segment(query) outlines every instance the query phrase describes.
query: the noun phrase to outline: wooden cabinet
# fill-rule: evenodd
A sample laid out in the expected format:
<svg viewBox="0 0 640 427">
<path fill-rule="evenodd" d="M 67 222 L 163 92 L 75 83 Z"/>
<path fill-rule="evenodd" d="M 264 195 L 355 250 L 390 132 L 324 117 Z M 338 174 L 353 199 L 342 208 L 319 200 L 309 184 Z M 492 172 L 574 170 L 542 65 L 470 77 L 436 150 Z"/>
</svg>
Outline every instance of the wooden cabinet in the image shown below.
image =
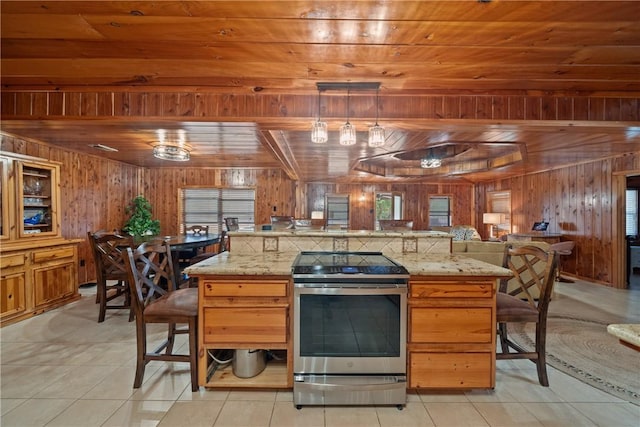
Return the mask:
<svg viewBox="0 0 640 427">
<path fill-rule="evenodd" d="M 59 189 L 60 167 L 58 163 L 12 153 L 0 152 L 0 176 L 2 183 L 0 198 L 1 207 L 0 232 L 0 321 L 5 325 L 59 306 L 79 298 L 77 272 L 77 241 L 63 239 L 60 229 L 60 193 Z"/>
<path fill-rule="evenodd" d="M 77 271 L 77 243 L 68 241 L 55 241 L 37 248 L 14 250 L 3 249 L 0 258 L 0 320 L 3 326 L 60 306 L 80 298 L 78 290 Z"/>
<path fill-rule="evenodd" d="M 497 278 L 475 278 L 461 279 L 441 277 L 412 277 L 409 284 L 408 343 L 408 380 L 410 388 L 493 388 L 495 384 L 495 348 L 496 344 L 495 295 L 498 284 Z"/>
<path fill-rule="evenodd" d="M 277 388 L 292 387 L 293 373 L 291 355 L 291 340 L 289 315 L 291 304 L 291 280 L 289 276 L 199 276 L 199 331 L 198 335 L 199 355 L 199 385 L 209 387 L 256 387 Z M 253 378 L 238 378 L 233 375 L 231 365 L 221 368 L 217 367 L 212 358 L 210 352 L 221 349 L 260 349 L 277 351 L 284 356 L 282 361 L 270 360 L 265 371 Z"/>
</svg>

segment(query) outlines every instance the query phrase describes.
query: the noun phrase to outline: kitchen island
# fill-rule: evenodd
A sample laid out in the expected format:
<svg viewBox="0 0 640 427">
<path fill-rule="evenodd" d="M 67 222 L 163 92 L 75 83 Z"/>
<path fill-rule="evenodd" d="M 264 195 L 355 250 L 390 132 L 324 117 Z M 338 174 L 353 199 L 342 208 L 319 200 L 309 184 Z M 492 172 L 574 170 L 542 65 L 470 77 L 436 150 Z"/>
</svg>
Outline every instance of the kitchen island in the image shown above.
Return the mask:
<svg viewBox="0 0 640 427">
<path fill-rule="evenodd" d="M 445 233 L 397 232 L 319 232 L 299 233 L 266 231 L 254 233 L 231 233 L 232 250 L 207 259 L 186 269 L 186 273 L 199 279 L 199 385 L 207 387 L 291 388 L 293 384 L 292 353 L 293 343 L 292 306 L 293 284 L 290 269 L 300 250 L 337 251 L 334 239 L 346 239 L 348 251 L 380 251 L 409 270 L 407 347 L 408 388 L 493 388 L 495 384 L 495 295 L 500 277 L 510 277 L 510 271 L 490 264 L 450 253 L 442 248 L 450 248 L 450 236 Z M 244 379 L 234 377 L 231 368 L 216 369 L 210 352 L 221 349 L 268 349 L 284 357 L 269 362 L 265 371 L 253 378 Z M 278 236 L 277 251 L 264 241 Z"/>
</svg>

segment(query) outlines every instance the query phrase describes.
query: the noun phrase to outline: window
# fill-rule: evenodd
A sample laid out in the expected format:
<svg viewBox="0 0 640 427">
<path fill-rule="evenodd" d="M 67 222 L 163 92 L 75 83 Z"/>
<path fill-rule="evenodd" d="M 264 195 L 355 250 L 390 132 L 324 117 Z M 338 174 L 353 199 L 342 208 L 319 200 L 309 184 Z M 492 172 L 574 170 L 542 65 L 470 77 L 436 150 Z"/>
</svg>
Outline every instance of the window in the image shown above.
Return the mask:
<svg viewBox="0 0 640 427">
<path fill-rule="evenodd" d="M 179 209 L 180 225 L 180 231 L 184 232 L 185 227 L 193 225 L 208 225 L 210 232 L 218 234 L 224 229 L 224 217 L 238 217 L 239 228 L 254 228 L 255 220 L 254 216 L 255 194 L 255 189 L 213 188 L 186 188 L 180 190 L 180 205 Z"/>
<path fill-rule="evenodd" d="M 331 195 L 326 195 L 326 224 L 328 228 L 332 228 L 349 229 L 349 195 L 343 195 L 333 194 Z"/>
<path fill-rule="evenodd" d="M 451 226 L 451 201 L 449 196 L 429 196 L 429 226 Z"/>
<path fill-rule="evenodd" d="M 376 230 L 380 230 L 379 220 L 398 220 L 403 219 L 403 195 L 400 193 L 391 192 L 393 193 L 376 193 L 375 208 L 375 222 L 374 226 Z"/>
<path fill-rule="evenodd" d="M 626 221 L 625 234 L 628 236 L 638 236 L 638 189 L 633 189 L 631 190 L 626 190 Z"/>
</svg>

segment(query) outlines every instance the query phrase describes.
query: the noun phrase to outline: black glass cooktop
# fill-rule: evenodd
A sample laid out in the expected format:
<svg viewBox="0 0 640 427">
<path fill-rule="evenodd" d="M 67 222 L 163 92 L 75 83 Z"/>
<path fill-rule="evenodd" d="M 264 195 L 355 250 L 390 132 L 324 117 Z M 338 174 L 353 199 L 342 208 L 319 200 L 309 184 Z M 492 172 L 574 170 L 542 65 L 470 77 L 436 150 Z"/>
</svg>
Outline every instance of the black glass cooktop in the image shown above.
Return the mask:
<svg viewBox="0 0 640 427">
<path fill-rule="evenodd" d="M 398 275 L 407 275 L 408 271 L 402 266 L 379 252 L 301 252 L 294 262 L 292 269 L 293 275 L 320 275 L 343 274 Z"/>
</svg>

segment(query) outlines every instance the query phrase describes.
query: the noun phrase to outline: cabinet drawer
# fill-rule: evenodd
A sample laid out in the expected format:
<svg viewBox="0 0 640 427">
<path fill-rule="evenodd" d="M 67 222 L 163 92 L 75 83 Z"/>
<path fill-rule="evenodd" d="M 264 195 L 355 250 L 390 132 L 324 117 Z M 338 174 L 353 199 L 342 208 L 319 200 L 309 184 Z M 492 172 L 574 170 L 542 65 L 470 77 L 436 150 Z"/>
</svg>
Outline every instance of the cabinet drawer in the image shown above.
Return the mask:
<svg viewBox="0 0 640 427">
<path fill-rule="evenodd" d="M 24 253 L 18 253 L 20 254 L 5 255 L 0 257 L 0 269 L 5 269 L 11 267 L 20 266 L 25 264 L 26 259 Z"/>
<path fill-rule="evenodd" d="M 60 248 L 51 249 L 47 250 L 35 251 L 32 254 L 32 262 L 39 263 L 60 259 L 72 257 L 74 256 L 74 247 L 62 247 Z"/>
<path fill-rule="evenodd" d="M 419 282 L 410 284 L 410 297 L 415 298 L 492 298 L 494 290 L 494 283 L 489 282 L 467 283 L 435 282 Z"/>
<path fill-rule="evenodd" d="M 278 280 L 271 281 L 267 280 L 225 281 L 212 281 L 204 280 L 204 297 L 283 297 L 287 296 L 288 281 Z"/>
<path fill-rule="evenodd" d="M 250 308 L 204 308 L 203 329 L 204 343 L 286 343 L 287 335 L 287 308 L 252 307 Z"/>
<path fill-rule="evenodd" d="M 414 388 L 486 388 L 493 387 L 492 380 L 492 353 L 430 353 L 412 352 L 409 357 L 410 363 L 410 370 L 409 387 Z"/>
<path fill-rule="evenodd" d="M 496 327 L 492 319 L 492 308 L 438 308 L 412 307 L 409 314 L 410 318 L 410 342 L 417 343 L 492 343 L 492 331 Z"/>
</svg>

